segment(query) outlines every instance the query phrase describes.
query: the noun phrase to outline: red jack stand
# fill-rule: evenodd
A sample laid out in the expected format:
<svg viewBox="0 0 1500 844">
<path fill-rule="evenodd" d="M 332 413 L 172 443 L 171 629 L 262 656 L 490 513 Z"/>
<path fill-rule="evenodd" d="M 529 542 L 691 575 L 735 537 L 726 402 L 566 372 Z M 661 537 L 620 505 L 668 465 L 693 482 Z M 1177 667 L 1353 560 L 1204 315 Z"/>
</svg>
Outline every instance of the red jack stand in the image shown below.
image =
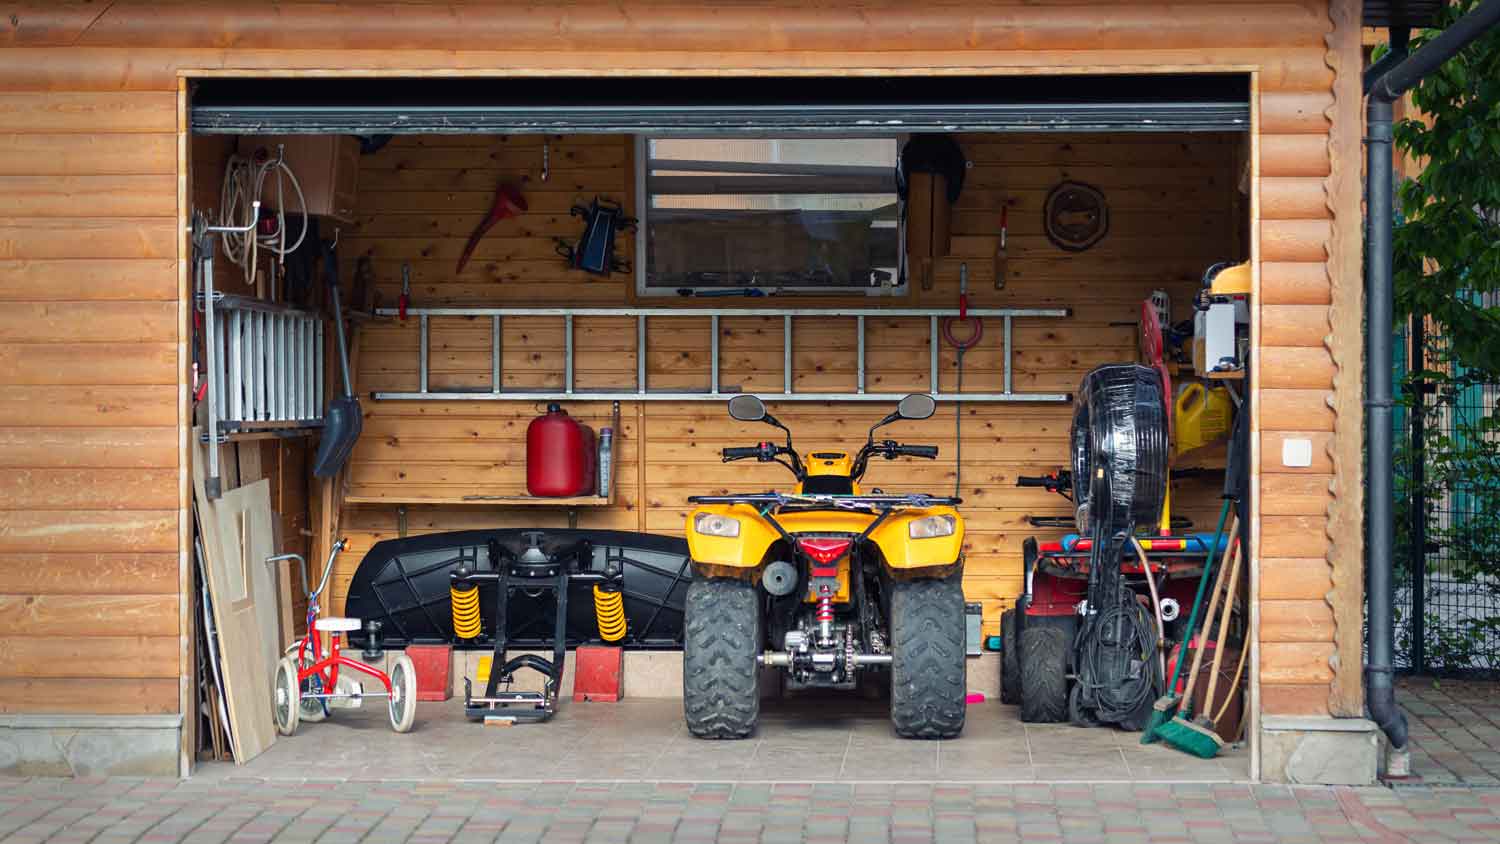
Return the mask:
<svg viewBox="0 0 1500 844">
<path fill-rule="evenodd" d="M 417 701 L 444 701 L 452 696 L 451 673 L 450 675 L 452 649 L 449 645 L 411 645 L 406 648 L 406 654 L 413 662 L 418 683 L 417 694 Z"/>
<path fill-rule="evenodd" d="M 578 702 L 617 702 L 623 698 L 623 649 L 618 647 L 585 645 L 577 647 L 573 701 Z"/>
</svg>

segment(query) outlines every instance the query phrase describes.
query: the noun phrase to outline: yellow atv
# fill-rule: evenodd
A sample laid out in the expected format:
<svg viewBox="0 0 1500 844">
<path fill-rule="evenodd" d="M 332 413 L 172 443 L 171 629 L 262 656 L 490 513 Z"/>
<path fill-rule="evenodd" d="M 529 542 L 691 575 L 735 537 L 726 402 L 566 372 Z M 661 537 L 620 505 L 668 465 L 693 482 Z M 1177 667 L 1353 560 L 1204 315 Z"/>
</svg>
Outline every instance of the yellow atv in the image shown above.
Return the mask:
<svg viewBox="0 0 1500 844">
<path fill-rule="evenodd" d="M 755 730 L 759 714 L 761 668 L 774 667 L 783 671 L 789 687 L 853 688 L 861 672 L 889 672 L 891 720 L 898 735 L 915 738 L 948 738 L 958 735 L 965 722 L 966 668 L 965 603 L 961 585 L 964 524 L 954 506 L 960 500 L 919 494 L 864 494 L 858 484 L 872 458 L 937 457 L 938 447 L 874 440 L 875 430 L 897 420 L 930 418 L 935 406 L 932 397 L 916 393 L 902 400 L 896 411 L 874 425 L 859 452 L 815 451 L 803 458 L 792 446 L 790 430 L 768 413 L 760 398 L 744 394 L 729 401 L 729 413 L 736 420 L 767 423 L 786 432 L 786 445 L 766 441 L 750 447 L 722 449 L 724 462 L 745 459 L 780 463 L 796 475 L 795 491 L 692 497 L 686 533 L 695 571 L 685 606 L 684 705 L 689 731 L 702 738 L 745 738 Z"/>
</svg>

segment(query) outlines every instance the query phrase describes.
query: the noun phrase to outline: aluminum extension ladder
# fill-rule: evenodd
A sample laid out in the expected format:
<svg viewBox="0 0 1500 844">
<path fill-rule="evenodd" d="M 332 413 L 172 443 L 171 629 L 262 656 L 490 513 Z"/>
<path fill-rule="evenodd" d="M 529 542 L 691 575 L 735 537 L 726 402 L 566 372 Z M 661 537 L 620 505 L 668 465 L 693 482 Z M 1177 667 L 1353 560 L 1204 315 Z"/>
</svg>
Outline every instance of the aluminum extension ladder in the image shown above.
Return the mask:
<svg viewBox="0 0 1500 844">
<path fill-rule="evenodd" d="M 929 320 L 930 394 L 937 400 L 959 400 L 967 402 L 1068 402 L 1072 397 L 1065 393 L 1018 393 L 1013 391 L 1012 346 L 1013 320 L 1021 318 L 1063 318 L 1071 315 L 1069 309 L 970 308 L 968 316 L 1002 319 L 1002 380 L 999 391 L 943 393 L 939 390 L 940 320 L 960 315 L 957 309 L 703 309 L 648 308 L 435 308 L 408 308 L 406 314 L 419 320 L 419 383 L 417 392 L 377 391 L 371 397 L 381 401 L 465 401 L 488 400 L 547 401 L 578 400 L 653 401 L 716 401 L 738 393 L 720 391 L 720 319 L 732 317 L 781 317 L 783 324 L 783 389 L 779 392 L 755 391 L 758 396 L 770 401 L 897 401 L 906 394 L 866 391 L 866 319 L 921 318 Z M 858 356 L 855 393 L 794 392 L 793 321 L 798 318 L 855 318 Z M 711 321 L 710 386 L 706 391 L 650 391 L 647 376 L 647 320 L 704 319 Z M 508 317 L 557 317 L 564 325 L 564 367 L 560 387 L 554 390 L 503 390 L 501 364 L 502 320 Z M 574 319 L 590 317 L 634 318 L 637 368 L 634 390 L 577 390 L 574 377 Z M 429 378 L 430 319 L 437 317 L 489 318 L 491 327 L 491 383 L 489 389 L 431 390 Z M 399 316 L 398 309 L 383 308 L 376 311 L 379 316 Z"/>
<path fill-rule="evenodd" d="M 221 493 L 218 445 L 235 432 L 282 431 L 322 426 L 326 401 L 323 320 L 319 313 L 250 297 L 226 294 L 214 289 L 213 266 L 216 232 L 247 231 L 247 228 L 208 226 L 201 214 L 196 214 L 192 230 L 198 287 L 194 302 L 203 315 L 204 360 L 202 377 L 206 379 L 204 441 L 210 445 L 204 491 L 213 500 Z"/>
</svg>

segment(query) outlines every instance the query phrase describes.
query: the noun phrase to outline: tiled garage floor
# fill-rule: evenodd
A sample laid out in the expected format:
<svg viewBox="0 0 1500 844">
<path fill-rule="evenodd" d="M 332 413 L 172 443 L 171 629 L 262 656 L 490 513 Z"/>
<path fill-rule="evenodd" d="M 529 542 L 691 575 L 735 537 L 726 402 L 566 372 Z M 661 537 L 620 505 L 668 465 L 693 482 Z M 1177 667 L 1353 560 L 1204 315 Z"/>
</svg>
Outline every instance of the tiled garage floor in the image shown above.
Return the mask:
<svg viewBox="0 0 1500 844">
<path fill-rule="evenodd" d="M 1022 725 L 1013 707 L 990 703 L 971 706 L 962 738 L 943 742 L 902 740 L 891 732 L 884 702 L 844 698 L 814 700 L 765 700 L 760 729 L 753 739 L 734 742 L 701 741 L 687 734 L 678 699 L 634 699 L 615 704 L 565 702 L 558 716 L 548 723 L 496 728 L 464 720 L 460 701 L 421 704 L 412 734 L 391 733 L 379 702 L 371 701 L 363 711 L 339 711 L 327 721 L 303 725 L 295 736 L 280 741 L 244 768 L 221 763 L 199 766 L 200 776 L 245 776 L 272 779 L 338 779 L 625 780 L 742 782 L 1163 782 L 1248 780 L 1248 750 L 1228 749 L 1216 760 L 1200 760 L 1160 745 L 1140 747 L 1138 733 L 1055 725 Z"/>
</svg>

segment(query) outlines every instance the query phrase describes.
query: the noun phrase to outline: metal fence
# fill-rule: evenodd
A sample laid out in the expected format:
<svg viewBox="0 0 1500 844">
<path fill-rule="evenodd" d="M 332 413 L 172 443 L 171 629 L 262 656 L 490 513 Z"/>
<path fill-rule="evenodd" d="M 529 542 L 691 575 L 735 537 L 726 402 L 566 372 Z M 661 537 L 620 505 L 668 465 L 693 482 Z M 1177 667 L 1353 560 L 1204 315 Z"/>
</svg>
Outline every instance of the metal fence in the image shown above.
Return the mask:
<svg viewBox="0 0 1500 844">
<path fill-rule="evenodd" d="M 1500 434 L 1495 421 L 1500 384 L 1485 380 L 1451 361 L 1446 340 L 1422 320 L 1413 320 L 1396 346 L 1395 375 L 1401 390 L 1401 404 L 1394 415 L 1397 442 L 1395 467 L 1397 668 L 1414 673 L 1457 674 L 1500 673 Z"/>
</svg>

